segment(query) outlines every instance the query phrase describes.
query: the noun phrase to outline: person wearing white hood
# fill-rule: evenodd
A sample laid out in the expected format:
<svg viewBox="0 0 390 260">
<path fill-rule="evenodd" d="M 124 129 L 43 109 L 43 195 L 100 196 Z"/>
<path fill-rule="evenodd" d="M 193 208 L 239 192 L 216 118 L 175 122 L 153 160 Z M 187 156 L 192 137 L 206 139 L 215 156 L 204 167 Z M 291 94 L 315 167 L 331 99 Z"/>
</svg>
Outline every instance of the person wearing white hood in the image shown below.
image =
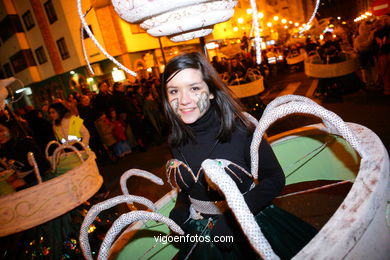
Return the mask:
<svg viewBox="0 0 390 260">
<path fill-rule="evenodd" d="M 355 51 L 359 54 L 359 58 L 362 75 L 362 79 L 368 88 L 375 86 L 377 80 L 377 76 L 376 63 L 374 57 L 372 48 L 374 39 L 375 28 L 373 23 L 369 21 L 364 21 L 360 23 L 358 31 L 359 31 L 359 35 L 354 39 L 354 47 Z"/>
</svg>

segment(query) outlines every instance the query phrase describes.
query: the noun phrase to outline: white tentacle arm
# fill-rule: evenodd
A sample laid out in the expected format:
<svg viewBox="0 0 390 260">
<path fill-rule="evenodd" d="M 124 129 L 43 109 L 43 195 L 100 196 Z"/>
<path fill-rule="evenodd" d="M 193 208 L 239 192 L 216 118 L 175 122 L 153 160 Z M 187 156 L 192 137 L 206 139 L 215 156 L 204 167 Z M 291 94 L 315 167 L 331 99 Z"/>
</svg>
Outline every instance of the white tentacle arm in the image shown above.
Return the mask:
<svg viewBox="0 0 390 260">
<path fill-rule="evenodd" d="M 137 176 L 145 178 L 159 185 L 163 185 L 164 183 L 162 179 L 151 173 L 147 171 L 138 169 L 130 169 L 123 174 L 120 179 L 120 184 L 122 192 L 125 195 L 129 195 L 129 194 L 126 183 L 129 178 L 133 176 Z"/>
<path fill-rule="evenodd" d="M 251 245 L 263 259 L 280 259 L 273 251 L 269 243 L 262 233 L 260 228 L 245 201 L 243 196 L 234 182 L 225 171 L 222 164 L 217 160 L 206 159 L 202 164 L 202 166 L 208 179 L 222 191 L 226 199 L 228 205 L 234 214 L 243 231 L 246 235 Z"/>
<path fill-rule="evenodd" d="M 135 176 L 142 177 L 147 179 L 159 185 L 163 185 L 164 183 L 162 179 L 151 173 L 150 172 L 138 169 L 131 169 L 122 174 L 122 175 L 120 179 L 120 184 L 122 192 L 125 195 L 129 195 L 129 192 L 127 186 L 127 181 L 130 177 Z M 133 205 L 129 205 L 130 210 L 134 210 L 136 209 Z"/>
<path fill-rule="evenodd" d="M 320 118 L 330 126 L 335 128 L 342 137 L 351 144 L 352 147 L 358 152 L 361 157 L 364 157 L 365 153 L 361 146 L 359 141 L 351 130 L 338 115 L 322 107 L 315 103 L 294 100 L 297 96 L 291 96 L 292 102 L 286 102 L 287 97 L 281 97 L 276 99 L 272 102 L 279 103 L 281 98 L 283 104 L 277 106 L 275 105 L 273 109 L 268 109 L 263 115 L 254 133 L 250 149 L 251 159 L 251 169 L 253 177 L 257 180 L 258 176 L 258 150 L 264 134 L 268 127 L 277 120 L 286 116 L 287 115 L 297 113 L 314 115 Z"/>
<path fill-rule="evenodd" d="M 95 205 L 90 209 L 85 217 L 80 230 L 80 235 L 79 239 L 81 248 L 84 256 L 87 260 L 93 260 L 89 243 L 88 238 L 88 231 L 90 226 L 96 218 L 98 214 L 104 210 L 111 208 L 121 203 L 131 203 L 136 202 L 140 204 L 144 205 L 156 212 L 156 206 L 149 200 L 145 198 L 137 196 L 131 195 L 121 195 L 116 197 L 115 197 L 102 202 Z"/>
<path fill-rule="evenodd" d="M 296 95 L 285 95 L 279 97 L 275 99 L 267 105 L 263 113 L 263 116 L 267 114 L 271 111 L 280 106 L 288 103 L 293 101 L 306 103 L 315 106 L 322 107 L 319 105 L 311 99 L 304 96 Z M 333 128 L 332 124 L 325 120 L 323 120 L 324 125 L 329 129 Z"/>
<path fill-rule="evenodd" d="M 108 257 L 110 248 L 116 237 L 121 231 L 125 227 L 130 224 L 136 221 L 143 220 L 152 220 L 156 221 L 161 222 L 169 226 L 174 232 L 184 236 L 184 231 L 172 220 L 158 213 L 145 211 L 134 211 L 122 215 L 114 222 L 112 226 L 107 233 L 100 249 L 98 257 L 98 260 L 106 260 Z"/>
</svg>

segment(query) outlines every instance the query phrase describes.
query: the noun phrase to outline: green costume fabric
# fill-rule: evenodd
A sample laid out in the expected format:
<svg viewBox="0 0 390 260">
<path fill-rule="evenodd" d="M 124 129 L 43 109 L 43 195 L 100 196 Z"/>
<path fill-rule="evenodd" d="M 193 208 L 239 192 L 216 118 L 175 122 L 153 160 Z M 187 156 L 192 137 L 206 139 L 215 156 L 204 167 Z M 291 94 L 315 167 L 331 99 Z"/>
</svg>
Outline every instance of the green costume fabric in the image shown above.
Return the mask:
<svg viewBox="0 0 390 260">
<path fill-rule="evenodd" d="M 290 259 L 295 255 L 317 234 L 317 230 L 313 227 L 295 216 L 273 205 L 269 205 L 256 216 L 255 218 L 262 232 L 267 239 L 276 254 L 282 259 Z M 239 233 L 235 239 L 233 247 L 229 250 L 221 250 L 213 242 L 198 242 L 195 246 L 195 243 L 182 243 L 179 245 L 180 249 L 178 259 L 221 259 L 225 260 L 234 259 L 260 259 L 259 255 L 257 255 L 242 232 L 236 232 Z M 205 237 L 210 236 L 210 232 L 218 217 L 213 217 L 211 220 L 213 224 L 209 224 L 209 219 L 195 220 L 191 219 L 183 226 L 186 232 L 193 236 L 197 235 Z"/>
</svg>

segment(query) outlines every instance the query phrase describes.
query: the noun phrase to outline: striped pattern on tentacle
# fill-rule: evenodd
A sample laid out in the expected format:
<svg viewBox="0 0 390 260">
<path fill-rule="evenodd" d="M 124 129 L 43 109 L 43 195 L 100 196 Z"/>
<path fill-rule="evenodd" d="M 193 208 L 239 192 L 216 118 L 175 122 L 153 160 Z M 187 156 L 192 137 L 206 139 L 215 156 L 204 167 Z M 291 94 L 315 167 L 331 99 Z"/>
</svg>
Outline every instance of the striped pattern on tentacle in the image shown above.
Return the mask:
<svg viewBox="0 0 390 260">
<path fill-rule="evenodd" d="M 99 203 L 91 207 L 84 219 L 80 230 L 80 234 L 79 238 L 80 244 L 84 257 L 88 260 L 93 260 L 91 253 L 90 245 L 88 239 L 88 231 L 90 226 L 93 222 L 99 213 L 105 210 L 113 207 L 121 203 L 128 203 L 130 204 L 135 202 L 144 205 L 149 208 L 155 211 L 157 210 L 154 204 L 149 200 L 145 198 L 137 196 L 131 195 L 120 195 Z"/>
<path fill-rule="evenodd" d="M 193 174 L 192 170 L 184 163 L 179 160 L 175 159 L 170 159 L 166 164 L 166 170 L 167 178 L 168 182 L 173 189 L 177 188 L 181 189 L 180 188 L 177 183 L 177 176 L 178 174 L 182 182 L 187 188 L 189 187 L 187 183 L 184 180 L 182 176 L 182 174 L 180 170 L 180 166 L 183 166 L 191 175 L 195 182 L 197 181 L 197 177 Z M 171 178 L 172 173 L 173 173 L 175 181 L 176 182 L 174 186 L 172 183 Z"/>
<path fill-rule="evenodd" d="M 254 217 L 246 203 L 243 196 L 234 182 L 225 171 L 218 159 L 214 160 L 207 159 L 201 164 L 209 180 L 219 187 L 225 196 L 228 205 L 231 209 L 252 246 L 263 259 L 280 259 L 273 251 L 269 243 L 262 233 Z"/>
<path fill-rule="evenodd" d="M 127 181 L 130 177 L 135 176 L 137 176 L 145 178 L 159 185 L 163 185 L 164 183 L 162 179 L 151 173 L 147 171 L 138 169 L 131 169 L 122 174 L 122 175 L 120 179 L 120 184 L 122 192 L 125 195 L 129 195 L 129 193 L 127 187 Z"/>
<path fill-rule="evenodd" d="M 314 115 L 320 118 L 336 129 L 339 134 L 358 152 L 361 157 L 364 157 L 365 153 L 361 146 L 359 141 L 351 130 L 338 115 L 328 110 L 313 102 L 300 101 L 296 101 L 297 96 L 292 95 L 289 97 L 284 97 L 276 98 L 271 104 L 271 108 L 273 102 L 277 103 L 282 102 L 278 99 L 283 98 L 283 104 L 277 106 L 273 109 L 267 111 L 262 117 L 253 135 L 250 151 L 251 157 L 251 172 L 255 179 L 258 179 L 258 151 L 261 141 L 266 130 L 273 123 L 277 120 L 291 114 L 297 113 Z M 288 102 L 289 99 L 293 101 Z"/>
<path fill-rule="evenodd" d="M 136 221 L 143 220 L 152 220 L 156 221 L 161 222 L 169 226 L 174 232 L 184 236 L 184 231 L 172 220 L 158 213 L 153 212 L 141 211 L 134 211 L 122 215 L 116 220 L 108 231 L 103 241 L 100 249 L 99 254 L 97 260 L 104 260 L 108 258 L 110 248 L 116 237 L 121 231 L 125 227 L 130 224 Z"/>
</svg>

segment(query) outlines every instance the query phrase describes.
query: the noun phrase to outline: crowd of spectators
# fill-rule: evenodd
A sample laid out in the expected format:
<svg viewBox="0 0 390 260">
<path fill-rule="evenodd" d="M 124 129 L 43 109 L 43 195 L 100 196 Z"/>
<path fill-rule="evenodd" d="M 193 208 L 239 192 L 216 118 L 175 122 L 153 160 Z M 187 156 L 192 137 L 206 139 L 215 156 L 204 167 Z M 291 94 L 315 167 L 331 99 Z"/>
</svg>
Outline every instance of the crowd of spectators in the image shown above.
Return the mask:
<svg viewBox="0 0 390 260">
<path fill-rule="evenodd" d="M 114 161 L 134 151 L 145 151 L 149 145 L 161 144 L 165 140 L 166 134 L 165 120 L 162 113 L 161 101 L 158 88 L 160 83 L 155 77 L 148 79 L 143 79 L 129 86 L 116 81 L 112 86 L 104 80 L 97 85 L 100 92 L 96 93 L 86 90 L 69 94 L 66 99 L 57 98 L 50 104 L 44 102 L 39 110 L 31 106 L 18 109 L 14 113 L 26 134 L 33 137 L 43 152 L 49 141 L 57 139 L 55 124 L 49 114 L 50 109 L 58 107 L 54 104 L 60 104 L 66 107 L 67 111 L 74 117 L 80 117 L 83 121 L 83 125 L 88 130 L 89 146 L 96 153 L 98 161 L 103 162 L 109 160 Z"/>
<path fill-rule="evenodd" d="M 267 48 L 262 50 L 262 61 L 260 65 L 256 64 L 256 56 L 253 44 L 248 46 L 249 39 L 245 34 L 241 40 L 241 52 L 237 53 L 233 56 L 229 57 L 222 55 L 212 57 L 212 64 L 218 72 L 225 80 L 227 84 L 232 84 L 239 79 L 244 79 L 248 70 L 255 68 L 259 70 L 263 76 L 265 88 L 270 85 L 268 81 L 276 78 L 287 71 L 303 71 L 304 67 L 303 61 L 297 64 L 287 64 L 287 58 L 296 57 L 303 54 L 309 56 L 315 55 L 315 63 L 326 64 L 336 63 L 345 61 L 346 57 L 345 53 L 354 53 L 358 55 L 360 63 L 360 70 L 352 75 L 347 80 L 343 79 L 337 83 L 340 87 L 350 88 L 349 84 L 359 85 L 359 87 L 382 89 L 385 95 L 390 95 L 390 66 L 389 62 L 390 36 L 389 30 L 390 22 L 389 14 L 384 16 L 362 21 L 350 27 L 340 26 L 336 29 L 334 34 L 330 31 L 325 32 L 322 39 L 318 36 L 308 35 L 305 41 L 297 40 L 292 42 L 282 43 L 267 46 Z M 333 80 L 325 80 L 328 84 Z"/>
</svg>

